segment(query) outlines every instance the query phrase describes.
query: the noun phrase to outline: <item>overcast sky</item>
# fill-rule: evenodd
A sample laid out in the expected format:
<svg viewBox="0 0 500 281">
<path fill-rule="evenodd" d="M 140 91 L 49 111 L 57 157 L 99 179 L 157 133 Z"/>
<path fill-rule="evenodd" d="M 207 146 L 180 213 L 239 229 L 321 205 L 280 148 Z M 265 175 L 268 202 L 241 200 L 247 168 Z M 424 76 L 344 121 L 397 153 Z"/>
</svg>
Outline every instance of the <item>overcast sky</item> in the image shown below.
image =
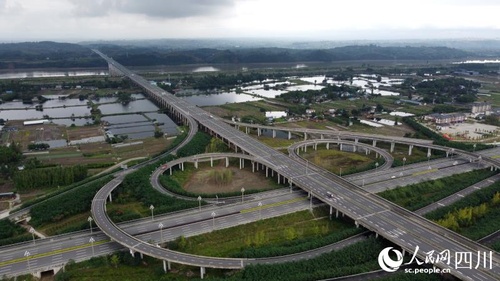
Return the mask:
<svg viewBox="0 0 500 281">
<path fill-rule="evenodd" d="M 500 39 L 499 0 L 424 0 L 414 1 L 392 0 L 216 0 L 0 0 L 0 41 L 7 42 L 35 40 L 77 41 L 99 39 L 148 39 L 171 38 L 236 38 L 247 37 L 270 38 L 292 38 L 325 40 L 378 39 L 475 38 Z"/>
</svg>

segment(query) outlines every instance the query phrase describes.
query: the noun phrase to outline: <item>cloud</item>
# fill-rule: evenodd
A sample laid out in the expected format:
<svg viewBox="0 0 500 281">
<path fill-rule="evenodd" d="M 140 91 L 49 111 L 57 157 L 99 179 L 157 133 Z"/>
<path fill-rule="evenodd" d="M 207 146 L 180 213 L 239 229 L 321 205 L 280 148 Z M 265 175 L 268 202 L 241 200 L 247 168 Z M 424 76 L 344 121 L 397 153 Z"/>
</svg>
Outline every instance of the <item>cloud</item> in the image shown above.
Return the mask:
<svg viewBox="0 0 500 281">
<path fill-rule="evenodd" d="M 104 16 L 113 12 L 142 15 L 155 18 L 172 18 L 170 19 L 202 16 L 216 14 L 229 7 L 233 7 L 235 0 L 171 0 L 167 1 L 161 0 L 87 0 L 83 1 L 79 0 L 69 0 L 76 6 L 74 11 L 76 15 L 95 17 Z"/>
<path fill-rule="evenodd" d="M 0 0 L 0 14 L 14 14 L 19 12 L 22 10 L 22 6 L 20 2 L 12 0 Z"/>
</svg>

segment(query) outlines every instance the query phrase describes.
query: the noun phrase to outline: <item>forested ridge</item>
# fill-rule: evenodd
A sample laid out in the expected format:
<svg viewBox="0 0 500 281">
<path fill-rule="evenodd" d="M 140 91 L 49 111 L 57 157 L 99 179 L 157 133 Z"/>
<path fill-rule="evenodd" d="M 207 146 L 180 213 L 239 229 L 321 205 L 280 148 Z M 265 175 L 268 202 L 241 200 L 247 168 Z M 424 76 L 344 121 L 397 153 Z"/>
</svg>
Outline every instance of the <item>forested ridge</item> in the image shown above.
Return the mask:
<svg viewBox="0 0 500 281">
<path fill-rule="evenodd" d="M 464 59 L 473 53 L 446 47 L 383 47 L 375 45 L 360 45 L 339 47 L 327 49 L 301 49 L 268 47 L 264 48 L 232 48 L 222 49 L 208 48 L 186 49 L 172 49 L 168 46 L 160 47 L 141 47 L 121 46 L 105 44 L 85 45 L 44 41 L 42 42 L 8 43 L 0 44 L 0 69 L 46 68 L 93 67 L 105 67 L 106 63 L 99 56 L 92 52 L 90 48 L 97 48 L 124 65 L 133 66 L 161 65 L 200 64 L 263 63 L 324 62 L 362 60 L 423 60 L 446 59 Z"/>
<path fill-rule="evenodd" d="M 445 59 L 461 59 L 473 54 L 461 50 L 444 47 L 382 47 L 374 45 L 365 45 L 363 46 L 348 46 L 329 49 L 312 49 L 264 48 L 234 49 L 212 49 L 174 50 L 155 48 L 130 48 L 114 46 L 98 46 L 102 51 L 125 65 L 164 65 L 187 64 L 196 64 L 209 63 L 213 64 L 226 63 L 276 63 L 299 62 L 324 62 L 358 60 L 422 60 Z"/>
</svg>

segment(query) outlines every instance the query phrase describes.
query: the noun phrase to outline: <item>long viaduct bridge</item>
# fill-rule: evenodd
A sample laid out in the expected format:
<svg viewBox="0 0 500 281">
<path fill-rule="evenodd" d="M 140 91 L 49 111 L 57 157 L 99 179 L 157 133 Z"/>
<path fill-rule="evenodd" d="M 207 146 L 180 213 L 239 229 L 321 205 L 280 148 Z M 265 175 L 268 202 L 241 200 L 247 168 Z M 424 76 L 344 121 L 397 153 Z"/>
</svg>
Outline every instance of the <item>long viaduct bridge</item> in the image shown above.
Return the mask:
<svg viewBox="0 0 500 281">
<path fill-rule="evenodd" d="M 166 109 L 179 121 L 204 130 L 223 140 L 237 152 L 251 155 L 266 167 L 277 173 L 278 181 L 292 183 L 308 192 L 309 196 L 317 198 L 330 206 L 330 212 L 342 213 L 352 218 L 357 226 L 363 226 L 399 246 L 403 252 L 415 254 L 423 262 L 433 253 L 449 253 L 445 260 L 434 261 L 434 266 L 449 270 L 452 275 L 464 280 L 500 280 L 499 254 L 454 232 L 444 228 L 418 215 L 366 191 L 346 180 L 331 174 L 312 172 L 302 163 L 265 145 L 238 129 L 233 128 L 223 120 L 211 115 L 207 112 L 176 97 L 155 86 L 97 50 L 94 50 L 109 63 L 110 73 L 125 76 L 144 89 L 148 96 Z M 92 202 L 92 210 L 97 226 L 112 239 L 130 249 L 131 252 L 138 252 L 161 259 L 165 261 L 200 266 L 202 275 L 205 268 L 241 268 L 254 261 L 245 259 L 229 259 L 195 256 L 162 249 L 134 238 L 117 227 L 107 216 L 105 210 L 107 196 L 119 183 L 120 179 L 116 179 L 99 191 Z M 397 140 L 412 146 L 420 146 L 448 151 L 450 149 L 411 139 Z M 481 159 L 473 153 L 456 150 L 452 152 L 477 159 Z M 375 136 L 372 140 L 395 142 L 393 137 Z M 498 160 L 482 159 L 496 168 L 500 166 Z M 466 252 L 468 264 L 462 257 Z M 357 138 L 370 138 L 364 135 Z M 331 200 L 331 193 L 336 200 Z"/>
</svg>

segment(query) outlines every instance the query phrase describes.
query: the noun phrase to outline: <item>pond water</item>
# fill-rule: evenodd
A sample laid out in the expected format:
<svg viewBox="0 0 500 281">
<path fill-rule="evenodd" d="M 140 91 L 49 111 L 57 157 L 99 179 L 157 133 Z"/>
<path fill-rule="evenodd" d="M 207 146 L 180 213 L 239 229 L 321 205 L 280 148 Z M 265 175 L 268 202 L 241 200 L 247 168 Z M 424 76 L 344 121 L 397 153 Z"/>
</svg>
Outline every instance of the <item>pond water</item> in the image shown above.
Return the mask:
<svg viewBox="0 0 500 281">
<path fill-rule="evenodd" d="M 109 73 L 107 69 L 105 70 L 86 70 L 64 71 L 24 71 L 4 73 L 0 73 L 0 79 L 11 79 L 32 78 L 55 77 L 64 77 L 87 76 L 107 76 Z"/>
<path fill-rule="evenodd" d="M 75 119 L 67 118 L 64 118 L 60 119 L 51 119 L 51 123 L 57 124 L 60 125 L 70 126 L 73 124 L 76 126 L 80 126 L 89 125 L 93 124 L 93 120 L 90 118 L 87 119 L 83 118 L 73 118 Z"/>
<path fill-rule="evenodd" d="M 198 67 L 192 70 L 192 72 L 216 72 L 221 70 L 212 66 L 204 66 L 202 67 Z"/>
<path fill-rule="evenodd" d="M 262 100 L 261 99 L 250 95 L 244 94 L 238 94 L 234 92 L 223 92 L 225 93 L 206 95 L 180 96 L 180 98 L 192 104 L 199 106 L 203 106 L 222 105 L 228 103 L 233 103 Z"/>
<path fill-rule="evenodd" d="M 125 105 L 120 104 L 116 103 L 110 104 L 104 104 L 99 106 L 100 111 L 104 115 L 115 114 L 126 113 L 147 112 L 152 111 L 156 111 L 159 109 L 154 103 L 149 100 L 144 99 L 140 100 L 133 101 Z"/>
<path fill-rule="evenodd" d="M 155 104 L 148 100 L 141 94 L 134 94 L 133 97 L 137 99 L 131 102 L 127 105 L 116 103 L 109 104 L 109 102 L 115 102 L 117 98 L 111 97 L 109 98 L 105 97 L 93 102 L 100 104 L 99 108 L 103 115 L 112 114 L 120 114 L 122 115 L 105 116 L 101 119 L 109 123 L 108 128 L 114 135 L 128 135 L 128 139 L 135 139 L 153 136 L 155 130 L 154 119 L 158 122 L 158 126 L 160 130 L 168 135 L 178 135 L 177 125 L 165 114 L 156 113 L 159 109 Z M 0 118 L 7 120 L 17 120 L 46 119 L 47 116 L 59 119 L 51 119 L 51 123 L 69 126 L 73 124 L 76 126 L 82 126 L 94 123 L 90 116 L 90 108 L 86 106 L 87 100 L 81 101 L 78 99 L 59 99 L 55 95 L 55 99 L 45 102 L 43 111 L 39 111 L 35 110 L 36 104 L 24 104 L 20 101 L 8 102 L 0 105 Z M 143 115 L 138 112 L 148 112 Z"/>
</svg>

